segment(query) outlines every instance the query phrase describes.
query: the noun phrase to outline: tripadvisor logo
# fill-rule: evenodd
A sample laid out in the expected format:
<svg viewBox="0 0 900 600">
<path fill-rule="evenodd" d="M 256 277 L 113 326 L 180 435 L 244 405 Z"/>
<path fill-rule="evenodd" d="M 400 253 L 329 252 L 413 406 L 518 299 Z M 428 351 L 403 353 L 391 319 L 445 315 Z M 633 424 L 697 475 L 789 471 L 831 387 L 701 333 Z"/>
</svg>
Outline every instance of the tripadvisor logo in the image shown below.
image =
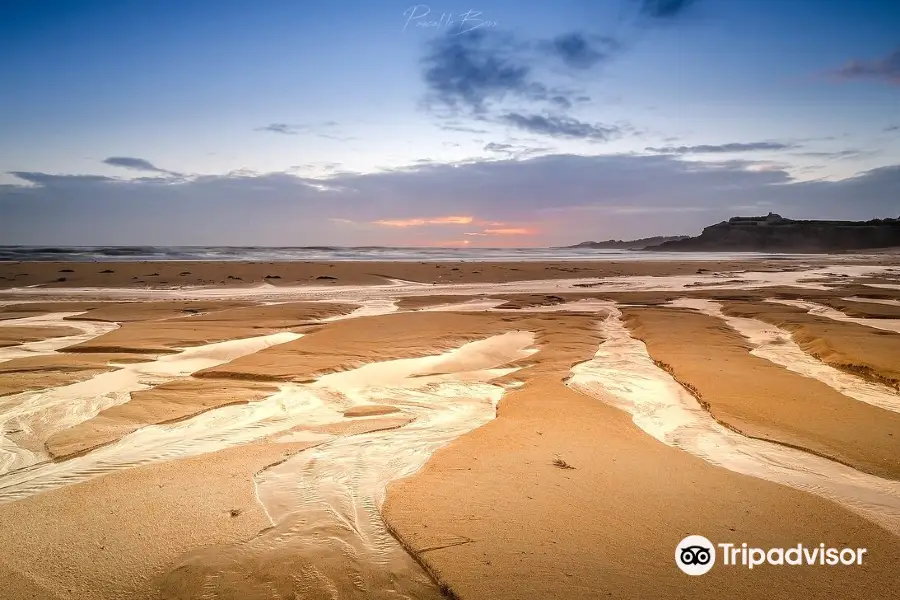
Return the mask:
<svg viewBox="0 0 900 600">
<path fill-rule="evenodd" d="M 693 576 L 705 574 L 713 567 L 716 561 L 716 553 L 714 545 L 707 538 L 697 535 L 692 535 L 683 539 L 676 548 L 675 558 L 677 566 L 685 573 Z"/>
<path fill-rule="evenodd" d="M 675 552 L 675 564 L 686 574 L 694 576 L 706 574 L 716 564 L 717 554 L 721 557 L 722 566 L 752 568 L 765 564 L 783 566 L 815 565 L 822 566 L 851 565 L 862 565 L 867 548 L 840 548 L 826 547 L 823 542 L 817 546 L 808 547 L 801 544 L 787 548 L 774 548 L 766 549 L 748 546 L 748 544 L 723 543 L 715 544 L 703 536 L 692 535 L 683 539 L 677 546 Z"/>
</svg>

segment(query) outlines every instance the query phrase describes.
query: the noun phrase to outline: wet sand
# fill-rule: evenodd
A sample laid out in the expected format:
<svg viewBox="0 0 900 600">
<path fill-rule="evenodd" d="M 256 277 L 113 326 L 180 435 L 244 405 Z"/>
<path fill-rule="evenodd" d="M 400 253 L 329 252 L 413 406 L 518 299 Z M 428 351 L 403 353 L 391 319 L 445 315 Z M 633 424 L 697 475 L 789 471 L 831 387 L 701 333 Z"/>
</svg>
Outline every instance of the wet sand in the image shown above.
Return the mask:
<svg viewBox="0 0 900 600">
<path fill-rule="evenodd" d="M 829 298 L 820 299 L 821 304 L 835 309 L 851 317 L 860 318 L 900 319 L 900 301 L 895 304 L 879 302 L 875 299 L 874 303 L 871 298 L 867 299 L 863 298 L 853 300 Z"/>
<path fill-rule="evenodd" d="M 175 261 L 163 262 L 89 262 L 85 263 L 41 262 L 0 263 L 0 289 L 38 285 L 54 288 L 86 287 L 211 286 L 247 286 L 264 283 L 276 286 L 301 285 L 362 285 L 383 284 L 393 279 L 426 283 L 503 282 L 574 277 L 602 277 L 622 275 L 639 275 L 643 276 L 693 274 L 701 270 L 727 271 L 754 268 L 781 269 L 786 261 L 654 261 L 651 255 L 648 260 L 632 261 L 498 262 L 289 262 L 267 263 Z M 812 257 L 803 263 L 824 264 L 828 259 Z M 882 261 L 890 264 L 890 257 Z"/>
<path fill-rule="evenodd" d="M 107 408 L 92 418 L 48 437 L 45 443 L 50 456 L 56 459 L 75 454 L 119 440 L 124 436 L 144 426 L 175 422 L 218 407 L 261 400 L 277 391 L 277 387 L 251 382 L 225 382 L 208 379 L 201 380 L 187 378 L 173 381 L 130 393 L 130 399 L 125 403 Z"/>
<path fill-rule="evenodd" d="M 152 360 L 155 355 L 133 354 L 118 354 L 50 353 L 41 355 L 25 356 L 0 362 L 0 397 L 31 390 L 33 391 L 83 381 L 103 372 L 115 369 L 110 363 L 123 364 L 133 362 L 142 362 Z M 15 346 L 11 349 L 20 348 Z"/>
<path fill-rule="evenodd" d="M 71 327 L 39 327 L 17 326 L 0 327 L 0 348 L 19 345 L 24 343 L 77 334 L 79 330 Z"/>
<path fill-rule="evenodd" d="M 392 484 L 384 513 L 388 524 L 439 580 L 461 598 L 521 599 L 603 597 L 631 598 L 814 597 L 833 594 L 850 598 L 891 597 L 900 587 L 889 574 L 900 555 L 900 539 L 827 501 L 788 488 L 713 467 L 681 451 L 660 444 L 636 428 L 627 414 L 567 388 L 553 370 L 529 380 L 522 389 L 509 393 L 501 403 L 497 418 L 438 453 L 415 477 Z M 812 569 L 768 569 L 763 573 L 713 571 L 703 578 L 687 578 L 672 565 L 672 549 L 685 535 L 699 531 L 712 540 L 738 540 L 765 547 L 835 540 L 848 544 L 865 543 L 880 557 L 864 571 L 816 572 Z M 572 330 L 554 343 L 562 364 L 587 358 L 593 352 Z M 561 469 L 552 463 L 558 457 L 573 468 Z"/>
<path fill-rule="evenodd" d="M 848 306 L 847 314 L 861 317 L 888 318 L 893 314 L 893 306 L 900 306 L 900 290 L 887 290 L 857 285 L 847 285 L 834 281 L 833 288 L 825 290 L 782 286 L 737 289 L 693 288 L 688 291 L 607 291 L 610 286 L 607 282 L 577 284 L 578 292 L 560 291 L 550 294 L 510 294 L 499 292 L 468 296 L 434 295 L 402 297 L 396 302 L 400 310 L 418 310 L 455 305 L 466 301 L 476 303 L 496 299 L 496 307 L 506 303 L 506 308 L 523 308 L 526 302 L 528 308 L 557 305 L 562 301 L 571 302 L 586 299 L 606 300 L 623 304 L 650 305 L 661 305 L 686 296 L 715 300 L 762 301 L 770 298 L 815 300 L 835 307 Z M 837 299 L 837 296 L 855 297 L 856 301 Z"/>
<path fill-rule="evenodd" d="M 0 398 L 4 410 L 0 416 L 3 434 L 0 438 L 0 472 L 12 472 L 44 462 L 54 454 L 47 442 L 57 434 L 91 419 L 106 410 L 129 403 L 134 393 L 189 376 L 196 372 L 272 346 L 297 339 L 300 334 L 285 331 L 265 335 L 213 343 L 202 346 L 187 348 L 175 353 L 163 355 L 150 362 L 110 363 L 114 369 L 75 383 L 36 392 L 25 392 Z M 165 415 L 169 408 L 163 404 L 155 408 L 155 412 Z M 223 399 L 224 404 L 229 405 L 234 403 Z M 137 407 L 146 409 L 147 402 Z"/>
<path fill-rule="evenodd" d="M 777 273 L 778 260 L 743 264 L 686 263 L 353 263 L 317 264 L 163 263 L 5 264 L 32 277 L 65 276 L 67 280 L 2 300 L 0 319 L 45 318 L 47 337 L 60 322 L 95 328 L 73 346 L 57 348 L 51 337 L 0 349 L 17 354 L 0 365 L 0 414 L 4 446 L 23 467 L 0 475 L 0 575 L 13 584 L 11 598 L 246 598 L 374 598 L 438 598 L 443 590 L 462 598 L 824 597 L 871 598 L 900 596 L 895 570 L 900 558 L 900 412 L 868 371 L 846 369 L 836 378 L 827 365 L 841 363 L 817 344 L 887 377 L 900 367 L 890 345 L 900 334 L 825 317 L 766 299 L 801 300 L 888 325 L 900 290 L 861 285 L 854 270 L 820 271 L 810 283 L 799 264 Z M 832 545 L 869 548 L 863 566 L 718 568 L 702 578 L 687 578 L 672 563 L 674 545 L 689 533 L 760 546 Z M 625 324 L 708 404 L 709 413 L 647 356 L 629 364 L 635 343 Z M 725 321 L 734 313 L 784 328 L 752 341 Z M 128 285 L 131 303 L 110 289 L 92 291 L 115 302 L 73 300 L 74 286 Z M 722 318 L 692 308 L 661 306 L 686 297 L 720 302 Z M 159 288 L 188 282 L 211 287 L 153 291 L 129 280 L 155 272 Z M 779 335 L 792 336 L 790 352 L 775 351 Z M 688 408 L 652 404 L 675 394 Z M 254 347 L 239 339 L 282 336 Z M 746 435 L 718 427 L 710 413 Z"/>
<path fill-rule="evenodd" d="M 900 389 L 900 334 L 876 329 L 855 323 L 837 321 L 812 315 L 803 309 L 775 303 L 743 303 L 729 302 L 724 305 L 725 312 L 730 315 L 756 318 L 791 331 L 798 344 L 810 354 L 836 368 Z"/>
<path fill-rule="evenodd" d="M 232 339 L 296 329 L 320 319 L 349 312 L 353 307 L 349 305 L 330 303 L 288 303 L 269 306 L 257 306 L 222 310 L 158 320 L 147 320 L 125 323 L 120 327 L 106 334 L 68 348 L 68 352 L 104 352 L 159 353 L 172 352 L 176 349 Z"/>
<path fill-rule="evenodd" d="M 767 360 L 751 355 L 745 339 L 717 318 L 680 309 L 660 308 L 626 309 L 621 310 L 633 335 L 645 343 L 652 358 L 696 395 L 717 421 L 750 437 L 774 441 L 806 450 L 883 477 L 900 479 L 900 434 L 900 413 L 886 411 L 864 403 L 848 401 L 846 397 L 824 384 L 785 369 Z"/>
<path fill-rule="evenodd" d="M 242 446 L 196 457 L 121 471 L 80 484 L 52 490 L 23 501 L 0 505 L 0 543 L 5 550 L 0 561 L 0 575 L 5 583 L 10 573 L 32 584 L 10 587 L 4 583 L 0 596 L 6 600 L 41 598 L 89 599 L 98 598 L 155 598 L 154 580 L 183 553 L 215 543 L 249 540 L 270 524 L 254 495 L 252 474 L 304 446 L 259 444 Z"/>
<path fill-rule="evenodd" d="M 268 349 L 218 367 L 199 372 L 196 376 L 245 380 L 311 382 L 325 374 L 360 366 L 377 361 L 420 357 L 457 346 L 465 342 L 508 331 L 514 326 L 491 315 L 448 313 L 438 318 L 432 313 L 399 313 L 336 321 L 293 342 Z"/>
</svg>

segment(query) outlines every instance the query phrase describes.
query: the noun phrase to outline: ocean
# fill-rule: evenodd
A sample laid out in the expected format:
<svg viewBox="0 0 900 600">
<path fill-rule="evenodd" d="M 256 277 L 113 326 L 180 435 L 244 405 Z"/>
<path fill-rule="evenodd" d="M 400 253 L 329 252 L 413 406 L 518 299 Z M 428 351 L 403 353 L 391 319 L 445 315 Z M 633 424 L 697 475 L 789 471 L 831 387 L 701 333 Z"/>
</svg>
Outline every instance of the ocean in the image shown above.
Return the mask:
<svg viewBox="0 0 900 600">
<path fill-rule="evenodd" d="M 334 247 L 326 246 L 304 247 L 166 246 L 88 246 L 82 247 L 0 246 L 0 261 L 62 261 L 79 262 L 102 261 L 244 261 L 252 262 L 337 261 L 568 261 L 595 260 L 717 260 L 762 258 L 777 259 L 797 258 L 805 255 L 739 252 L 650 252 L 638 250 L 625 250 L 578 248 L 420 248 L 382 247 Z"/>
</svg>

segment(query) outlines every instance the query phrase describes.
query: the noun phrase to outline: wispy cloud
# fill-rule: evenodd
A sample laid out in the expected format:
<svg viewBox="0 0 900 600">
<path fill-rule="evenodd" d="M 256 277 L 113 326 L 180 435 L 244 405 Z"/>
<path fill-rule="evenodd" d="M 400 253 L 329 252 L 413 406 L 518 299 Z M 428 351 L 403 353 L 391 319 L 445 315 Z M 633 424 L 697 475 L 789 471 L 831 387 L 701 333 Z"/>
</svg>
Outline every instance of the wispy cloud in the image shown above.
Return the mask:
<svg viewBox="0 0 900 600">
<path fill-rule="evenodd" d="M 720 154 L 750 152 L 788 150 L 796 147 L 795 145 L 776 142 L 754 142 L 750 143 L 729 143 L 717 145 L 670 146 L 660 147 L 648 147 L 644 151 L 660 154 Z"/>
<path fill-rule="evenodd" d="M 169 175 L 180 175 L 179 173 L 159 168 L 154 165 L 150 162 L 144 159 L 133 157 L 108 157 L 102 163 L 112 166 L 134 170 L 138 171 L 151 172 Z"/>
<path fill-rule="evenodd" d="M 484 150 L 490 152 L 505 153 L 509 153 L 516 149 L 516 146 L 509 144 L 491 142 L 484 146 Z"/>
<path fill-rule="evenodd" d="M 881 81 L 889 84 L 900 85 L 900 47 L 884 57 L 876 59 L 855 59 L 850 61 L 842 67 L 834 71 L 833 74 L 844 80 L 866 80 Z"/>
<path fill-rule="evenodd" d="M 900 125 L 892 125 L 891 126 L 887 126 L 884 130 L 885 132 L 889 132 L 900 131 Z"/>
<path fill-rule="evenodd" d="M 305 134 L 314 135 L 322 138 L 340 141 L 349 141 L 356 138 L 338 135 L 335 131 L 338 125 L 335 121 L 328 121 L 323 123 L 303 124 L 271 123 L 265 126 L 255 128 L 255 131 L 274 133 L 284 135 L 294 135 Z"/>
<path fill-rule="evenodd" d="M 109 183 L 119 181 L 115 178 L 97 175 L 84 174 L 72 175 L 51 174 L 39 172 L 12 171 L 8 173 L 22 180 L 35 185 L 43 187 L 51 187 L 57 185 L 86 184 Z"/>
<path fill-rule="evenodd" d="M 296 125 L 292 125 L 284 123 L 272 123 L 265 126 L 256 128 L 255 131 L 276 133 L 286 135 L 297 135 L 300 131 L 300 127 Z"/>
<path fill-rule="evenodd" d="M 374 221 L 374 224 L 390 227 L 406 228 L 411 227 L 416 227 L 428 225 L 462 225 L 471 224 L 474 219 L 470 216 L 446 216 L 442 217 L 422 218 L 414 218 L 390 220 L 380 220 Z"/>
<path fill-rule="evenodd" d="M 558 58 L 568 67 L 581 70 L 589 69 L 604 61 L 609 60 L 621 49 L 621 44 L 612 37 L 588 34 L 581 32 L 573 32 L 560 35 L 548 42 L 539 43 L 539 46 L 549 55 Z"/>
<path fill-rule="evenodd" d="M 485 134 L 490 133 L 486 130 L 482 129 L 457 125 L 448 124 L 440 127 L 444 130 L 449 131 L 476 134 Z"/>
<path fill-rule="evenodd" d="M 664 21 L 673 20 L 683 15 L 697 0 L 635 0 L 638 4 L 638 10 L 640 15 L 645 18 Z"/>
<path fill-rule="evenodd" d="M 535 155 L 549 152 L 551 148 L 509 144 L 507 143 L 500 143 L 492 142 L 485 145 L 483 150 L 496 155 L 502 155 L 506 157 L 521 159 Z"/>
<path fill-rule="evenodd" d="M 618 137 L 622 130 L 618 126 L 587 123 L 571 117 L 559 116 L 527 115 L 516 113 L 508 113 L 502 117 L 502 121 L 532 133 L 546 135 L 552 137 L 601 141 L 606 141 Z"/>
<path fill-rule="evenodd" d="M 881 153 L 877 150 L 846 149 L 835 151 L 813 151 L 801 152 L 794 154 L 797 156 L 816 158 L 822 158 L 832 160 L 845 160 L 875 156 Z"/>
</svg>

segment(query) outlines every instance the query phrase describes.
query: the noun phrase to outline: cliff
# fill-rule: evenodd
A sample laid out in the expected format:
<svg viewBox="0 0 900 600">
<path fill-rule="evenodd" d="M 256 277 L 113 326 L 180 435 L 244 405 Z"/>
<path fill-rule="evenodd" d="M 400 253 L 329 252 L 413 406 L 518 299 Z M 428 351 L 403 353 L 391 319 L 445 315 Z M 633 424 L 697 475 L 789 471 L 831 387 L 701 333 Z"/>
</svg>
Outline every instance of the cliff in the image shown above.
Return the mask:
<svg viewBox="0 0 900 600">
<path fill-rule="evenodd" d="M 726 221 L 706 227 L 700 236 L 665 242 L 646 249 L 657 251 L 740 251 L 805 252 L 812 253 L 870 249 L 900 246 L 900 219 L 875 219 L 863 222 L 843 221 L 793 220 L 771 213 L 764 217 L 734 217 Z"/>
</svg>

